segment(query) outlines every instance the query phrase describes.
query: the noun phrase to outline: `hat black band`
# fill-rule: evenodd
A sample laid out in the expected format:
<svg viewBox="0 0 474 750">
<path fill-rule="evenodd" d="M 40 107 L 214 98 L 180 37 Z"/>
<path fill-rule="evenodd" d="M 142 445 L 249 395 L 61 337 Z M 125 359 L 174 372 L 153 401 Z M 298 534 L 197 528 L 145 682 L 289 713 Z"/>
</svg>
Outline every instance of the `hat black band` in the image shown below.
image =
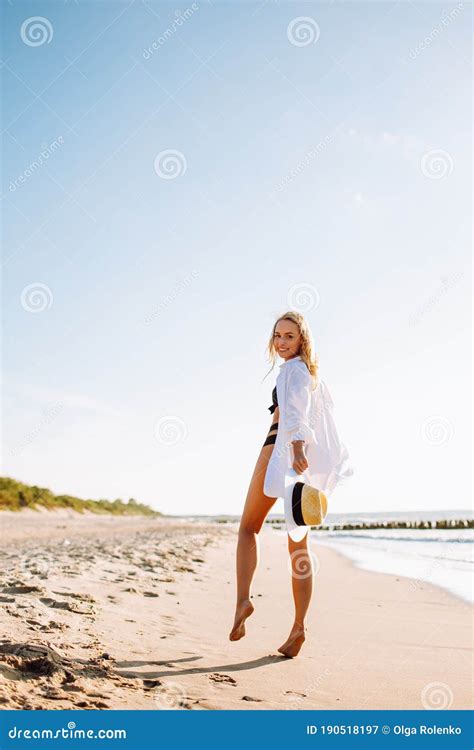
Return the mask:
<svg viewBox="0 0 474 750">
<path fill-rule="evenodd" d="M 304 486 L 304 482 L 296 482 L 293 487 L 292 494 L 292 510 L 293 516 L 295 523 L 299 526 L 306 526 L 305 522 L 303 518 L 302 511 L 301 502 L 302 490 Z"/>
</svg>

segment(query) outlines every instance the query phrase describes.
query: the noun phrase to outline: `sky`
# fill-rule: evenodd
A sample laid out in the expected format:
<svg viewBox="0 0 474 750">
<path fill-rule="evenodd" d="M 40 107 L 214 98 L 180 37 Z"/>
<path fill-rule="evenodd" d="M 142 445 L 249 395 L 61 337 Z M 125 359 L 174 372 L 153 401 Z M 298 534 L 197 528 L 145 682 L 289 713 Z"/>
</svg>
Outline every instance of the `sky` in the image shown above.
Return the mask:
<svg viewBox="0 0 474 750">
<path fill-rule="evenodd" d="M 271 373 L 265 349 L 276 317 L 290 308 L 304 313 L 311 327 L 321 372 L 332 394 L 337 428 L 355 473 L 332 497 L 330 511 L 340 513 L 469 508 L 471 500 L 471 254 L 471 4 L 401 1 L 397 2 L 188 2 L 59 0 L 55 2 L 7 0 L 2 4 L 2 84 L 3 476 L 83 498 L 135 499 L 170 514 L 241 514 L 252 472 L 272 418 L 268 410 L 280 361 Z"/>
</svg>

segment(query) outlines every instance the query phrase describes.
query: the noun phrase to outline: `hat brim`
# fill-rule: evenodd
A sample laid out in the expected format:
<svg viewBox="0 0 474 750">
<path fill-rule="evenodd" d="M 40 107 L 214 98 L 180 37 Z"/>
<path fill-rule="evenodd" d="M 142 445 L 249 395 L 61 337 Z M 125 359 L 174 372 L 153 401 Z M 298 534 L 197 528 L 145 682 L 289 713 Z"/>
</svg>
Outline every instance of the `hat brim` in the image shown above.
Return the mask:
<svg viewBox="0 0 474 750">
<path fill-rule="evenodd" d="M 285 474 L 284 510 L 286 530 L 292 541 L 298 542 L 302 541 L 310 529 L 310 526 L 296 524 L 293 517 L 292 506 L 292 492 L 294 484 L 298 481 L 306 481 L 304 474 L 297 474 L 294 469 L 289 469 Z"/>
<path fill-rule="evenodd" d="M 292 515 L 291 506 L 292 502 L 290 498 L 285 497 L 284 502 L 284 506 L 286 529 L 289 536 L 293 541 L 298 542 L 302 541 L 310 529 L 310 526 L 300 526 L 295 523 Z"/>
</svg>

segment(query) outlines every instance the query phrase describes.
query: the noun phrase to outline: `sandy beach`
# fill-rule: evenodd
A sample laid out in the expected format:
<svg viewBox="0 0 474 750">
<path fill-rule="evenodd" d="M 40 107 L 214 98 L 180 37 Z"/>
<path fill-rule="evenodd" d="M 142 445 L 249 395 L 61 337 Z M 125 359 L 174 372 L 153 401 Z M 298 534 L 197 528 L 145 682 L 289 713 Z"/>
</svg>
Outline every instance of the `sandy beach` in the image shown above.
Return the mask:
<svg viewBox="0 0 474 750">
<path fill-rule="evenodd" d="M 247 622 L 247 635 L 237 643 L 227 640 L 234 614 L 236 525 L 157 518 L 80 515 L 72 511 L 28 512 L 0 514 L 1 553 L 0 598 L 0 708 L 23 709 L 375 709 L 472 708 L 472 607 L 449 592 L 423 581 L 359 569 L 340 553 L 317 543 L 317 532 L 312 532 L 312 555 L 316 574 L 306 642 L 297 658 L 289 660 L 276 652 L 290 631 L 293 613 L 286 535 L 267 526 L 260 533 L 260 564 L 252 591 L 256 611 Z"/>
</svg>

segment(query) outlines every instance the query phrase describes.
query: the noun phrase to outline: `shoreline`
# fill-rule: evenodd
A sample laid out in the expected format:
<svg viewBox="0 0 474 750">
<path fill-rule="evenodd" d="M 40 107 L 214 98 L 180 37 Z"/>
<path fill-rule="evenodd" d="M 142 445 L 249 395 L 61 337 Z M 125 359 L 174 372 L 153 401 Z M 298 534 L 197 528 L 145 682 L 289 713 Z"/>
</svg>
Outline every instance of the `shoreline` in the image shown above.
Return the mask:
<svg viewBox="0 0 474 750">
<path fill-rule="evenodd" d="M 442 592 L 448 592 L 459 601 L 466 604 L 473 605 L 474 601 L 474 595 L 472 581 L 472 571 L 467 570 L 463 571 L 457 570 L 453 574 L 450 568 L 445 565 L 444 569 L 438 559 L 427 567 L 420 563 L 411 565 L 411 561 L 399 551 L 394 549 L 390 550 L 390 555 L 383 555 L 381 551 L 371 550 L 360 551 L 355 545 L 348 543 L 326 539 L 319 539 L 319 543 L 328 547 L 339 553 L 351 561 L 354 566 L 364 571 L 389 574 L 403 577 L 411 581 L 411 587 L 421 582 L 429 584 L 437 588 Z M 425 544 L 425 540 L 416 541 L 420 544 Z M 443 544 L 455 544 L 455 542 L 448 541 Z M 396 546 L 392 543 L 392 547 Z"/>
<path fill-rule="evenodd" d="M 3 547 L 0 592 L 3 639 L 0 643 L 0 708 L 41 708 L 187 710 L 414 709 L 433 708 L 472 709 L 472 693 L 468 653 L 472 648 L 472 607 L 440 587 L 417 579 L 360 569 L 340 551 L 311 543 L 315 575 L 307 638 L 298 657 L 289 660 L 276 652 L 288 635 L 294 617 L 286 538 L 265 527 L 260 534 L 260 563 L 253 584 L 255 612 L 247 622 L 247 635 L 237 643 L 228 640 L 235 604 L 235 552 L 237 540 L 236 525 L 156 519 L 111 519 L 98 528 L 97 519 L 51 518 L 43 514 L 33 539 L 28 518 L 16 529 L 16 539 Z"/>
</svg>

